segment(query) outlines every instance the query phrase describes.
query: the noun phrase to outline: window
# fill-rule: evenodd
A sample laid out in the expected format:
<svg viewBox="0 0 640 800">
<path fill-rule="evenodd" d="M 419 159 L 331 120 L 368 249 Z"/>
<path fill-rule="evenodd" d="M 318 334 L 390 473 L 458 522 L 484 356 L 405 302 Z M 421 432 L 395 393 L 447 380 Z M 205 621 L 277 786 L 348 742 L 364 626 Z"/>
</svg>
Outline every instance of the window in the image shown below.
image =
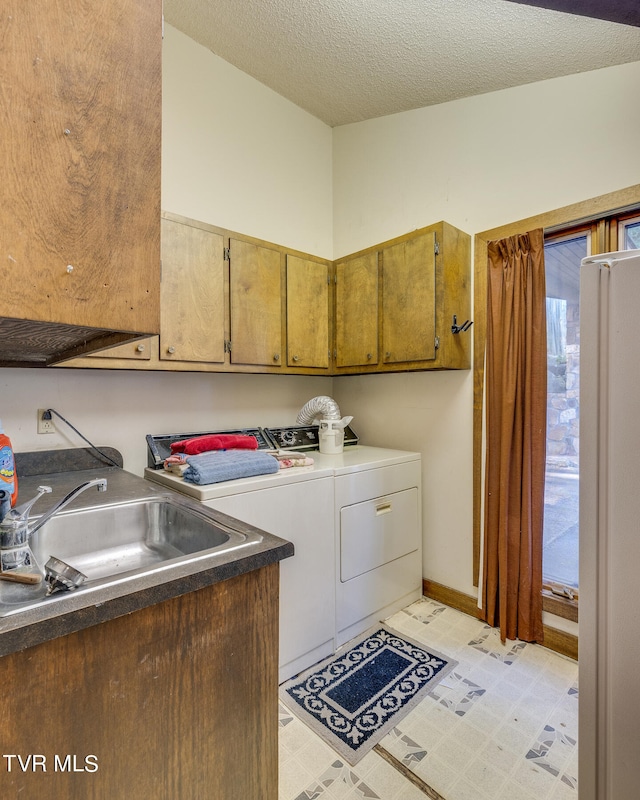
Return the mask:
<svg viewBox="0 0 640 800">
<path fill-rule="evenodd" d="M 618 248 L 621 250 L 634 249 L 640 249 L 640 215 L 620 220 L 620 231 Z"/>
<path fill-rule="evenodd" d="M 583 226 L 556 231 L 545 236 L 545 268 L 547 292 L 547 445 L 543 545 L 543 579 L 545 588 L 558 595 L 573 599 L 578 595 L 579 565 L 579 388 L 580 366 L 579 275 L 581 259 L 595 252 L 640 248 L 640 216 L 636 213 L 632 215 L 616 215 L 591 221 Z M 602 244 L 598 250 L 593 247 L 598 240 Z"/>
<path fill-rule="evenodd" d="M 579 273 L 581 259 L 590 254 L 590 230 L 545 238 L 545 266 L 547 301 L 547 425 L 543 553 L 543 578 L 545 585 L 572 599 L 578 586 L 579 449 L 579 377 L 580 355 L 579 316 Z"/>
</svg>

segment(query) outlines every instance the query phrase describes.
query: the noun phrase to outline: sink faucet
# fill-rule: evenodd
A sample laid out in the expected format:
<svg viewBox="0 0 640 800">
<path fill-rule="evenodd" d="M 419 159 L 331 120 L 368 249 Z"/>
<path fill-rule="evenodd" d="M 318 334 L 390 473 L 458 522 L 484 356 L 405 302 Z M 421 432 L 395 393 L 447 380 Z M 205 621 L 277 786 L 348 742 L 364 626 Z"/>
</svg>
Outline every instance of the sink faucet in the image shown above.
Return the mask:
<svg viewBox="0 0 640 800">
<path fill-rule="evenodd" d="M 28 517 L 30 510 L 37 500 L 44 494 L 52 491 L 51 486 L 38 486 L 37 494 L 30 500 L 10 510 L 0 523 L 0 571 L 6 572 L 23 567 L 31 567 L 35 565 L 35 559 L 32 554 L 28 543 L 29 538 L 57 513 L 69 504 L 73 499 L 86 490 L 92 487 L 96 487 L 98 491 L 107 491 L 107 479 L 99 478 L 82 483 L 69 492 L 65 497 L 30 525 Z"/>
</svg>

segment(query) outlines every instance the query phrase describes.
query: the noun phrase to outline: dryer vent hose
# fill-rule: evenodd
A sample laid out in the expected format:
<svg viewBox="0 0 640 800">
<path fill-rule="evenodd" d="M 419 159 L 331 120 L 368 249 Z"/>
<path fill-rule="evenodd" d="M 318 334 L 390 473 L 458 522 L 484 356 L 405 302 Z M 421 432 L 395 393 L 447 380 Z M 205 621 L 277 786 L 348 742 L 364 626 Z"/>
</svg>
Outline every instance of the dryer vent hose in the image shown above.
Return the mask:
<svg viewBox="0 0 640 800">
<path fill-rule="evenodd" d="M 308 401 L 303 407 L 298 414 L 297 419 L 297 424 L 311 424 L 317 419 L 322 419 L 341 420 L 341 414 L 337 403 L 331 397 L 325 396 L 318 396 Z"/>
</svg>

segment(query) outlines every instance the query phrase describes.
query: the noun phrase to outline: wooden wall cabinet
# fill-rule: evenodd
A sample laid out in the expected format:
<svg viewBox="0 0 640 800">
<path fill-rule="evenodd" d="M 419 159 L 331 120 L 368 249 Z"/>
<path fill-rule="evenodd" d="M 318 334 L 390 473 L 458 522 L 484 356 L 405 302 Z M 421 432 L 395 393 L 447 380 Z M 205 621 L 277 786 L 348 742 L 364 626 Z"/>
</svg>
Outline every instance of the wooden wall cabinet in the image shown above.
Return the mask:
<svg viewBox="0 0 640 800">
<path fill-rule="evenodd" d="M 330 366 L 330 338 L 329 334 L 331 314 L 330 303 L 330 266 L 325 262 L 314 261 L 287 253 L 286 260 L 287 337 L 287 367 L 321 368 L 327 370 Z"/>
<path fill-rule="evenodd" d="M 367 253 L 336 262 L 335 274 L 335 368 L 367 366 L 378 363 L 379 297 L 378 252 L 374 250 Z"/>
<path fill-rule="evenodd" d="M 236 238 L 229 239 L 230 339 L 231 364 L 239 364 L 281 367 L 283 362 L 283 289 L 282 260 L 280 252 L 263 245 Z"/>
<path fill-rule="evenodd" d="M 435 256 L 436 244 L 435 234 L 431 232 L 422 236 L 385 247 L 380 254 L 382 274 L 382 359 L 384 364 L 393 364 L 416 361 L 434 361 L 436 356 L 436 299 L 435 295 L 436 281 Z"/>
<path fill-rule="evenodd" d="M 225 289 L 224 236 L 212 229 L 194 225 L 185 220 L 169 218 L 165 215 L 162 220 L 161 328 L 159 346 L 159 359 L 170 361 L 223 363 L 225 358 Z"/>
<path fill-rule="evenodd" d="M 443 221 L 346 257 L 333 263 L 165 212 L 163 216 L 161 341 L 149 340 L 149 355 L 130 346 L 103 353 L 101 358 L 78 359 L 69 366 L 297 374 L 331 375 L 435 369 L 469 369 L 472 341 L 469 332 L 452 333 L 453 317 L 460 325 L 471 317 L 470 276 L 470 237 Z"/>
<path fill-rule="evenodd" d="M 109 0 L 97 14 L 95 5 L 74 0 L 40 0 L 36 3 L 8 0 L 3 5 L 3 31 L 0 52 L 0 124 L 4 133 L 0 153 L 0 239 L 3 255 L 3 289 L 0 295 L 0 364 L 46 365 L 66 356 L 159 331 L 161 68 L 161 0 Z"/>
<path fill-rule="evenodd" d="M 309 256 L 168 212 L 162 212 L 162 264 L 160 336 L 131 345 L 110 348 L 86 358 L 75 359 L 63 366 L 82 367 L 160 370 L 328 374 L 330 363 L 330 262 Z"/>
<path fill-rule="evenodd" d="M 89 359 L 123 359 L 133 361 L 148 362 L 151 358 L 154 350 L 152 339 L 149 338 L 126 343 L 91 355 Z"/>
<path fill-rule="evenodd" d="M 469 333 L 454 334 L 451 329 L 454 314 L 460 324 L 470 318 L 470 237 L 447 223 L 441 222 L 360 252 L 336 262 L 336 302 L 335 374 L 440 369 L 465 369 L 470 367 L 471 338 Z"/>
<path fill-rule="evenodd" d="M 293 253 L 280 247 L 256 240 L 232 236 L 229 240 L 230 335 L 229 347 L 231 367 L 253 365 L 271 372 L 315 374 L 328 372 L 330 364 L 330 262 L 299 253 Z"/>
</svg>

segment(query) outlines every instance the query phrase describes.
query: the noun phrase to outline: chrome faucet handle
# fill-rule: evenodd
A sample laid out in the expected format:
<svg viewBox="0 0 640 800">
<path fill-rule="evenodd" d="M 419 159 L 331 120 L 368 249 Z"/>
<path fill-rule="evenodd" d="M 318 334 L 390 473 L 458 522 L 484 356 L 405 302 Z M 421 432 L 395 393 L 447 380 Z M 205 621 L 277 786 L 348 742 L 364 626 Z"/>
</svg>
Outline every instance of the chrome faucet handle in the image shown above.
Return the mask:
<svg viewBox="0 0 640 800">
<path fill-rule="evenodd" d="M 1 524 L 6 524 L 17 525 L 27 521 L 29 512 L 38 499 L 44 494 L 52 492 L 52 488 L 49 486 L 42 486 L 38 487 L 37 494 L 30 500 L 22 504 L 11 509 L 4 518 Z"/>
<path fill-rule="evenodd" d="M 107 491 L 107 481 L 104 477 L 87 481 L 77 486 L 67 494 L 64 498 L 38 518 L 29 526 L 28 535 L 31 536 L 37 531 L 52 517 L 68 505 L 73 499 L 86 490 L 92 487 L 96 487 L 98 491 L 103 492 Z M 50 487 L 39 487 L 39 490 L 46 490 L 50 491 Z"/>
</svg>

